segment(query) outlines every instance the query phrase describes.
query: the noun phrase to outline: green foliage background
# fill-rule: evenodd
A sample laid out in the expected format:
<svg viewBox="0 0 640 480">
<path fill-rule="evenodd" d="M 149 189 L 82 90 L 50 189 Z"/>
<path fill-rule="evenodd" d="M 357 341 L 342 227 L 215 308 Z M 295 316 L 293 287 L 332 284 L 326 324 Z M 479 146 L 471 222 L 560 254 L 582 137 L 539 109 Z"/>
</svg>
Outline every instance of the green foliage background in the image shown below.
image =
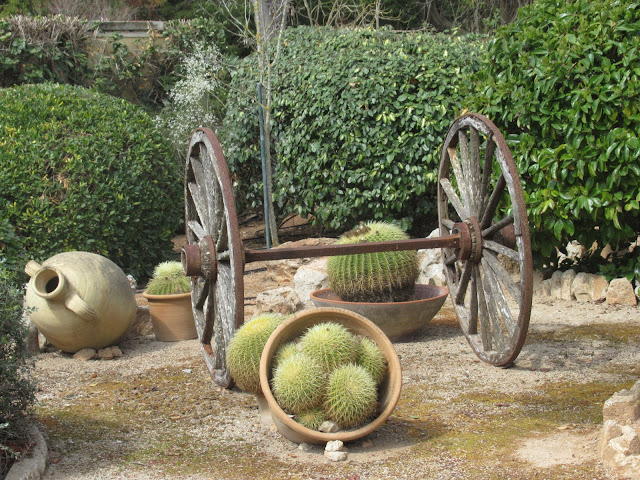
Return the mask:
<svg viewBox="0 0 640 480">
<path fill-rule="evenodd" d="M 0 264 L 0 477 L 4 478 L 12 459 L 17 455 L 11 448 L 12 444 L 24 442 L 27 438 L 26 429 L 26 420 L 35 399 L 35 385 L 29 377 L 31 367 L 26 348 L 26 328 L 22 321 L 23 293 L 16 275 L 4 265 Z"/>
<path fill-rule="evenodd" d="M 7 239 L 0 239 L 0 252 L 3 256 L 18 243 L 29 257 L 41 261 L 54 254 L 70 250 L 85 250 L 106 256 L 136 278 L 148 276 L 157 262 L 166 259 L 172 248 L 171 238 L 180 224 L 183 206 L 180 167 L 174 160 L 162 136 L 153 126 L 151 118 L 139 108 L 125 101 L 79 87 L 43 84 L 22 86 L 0 90 L 0 160 L 3 170 L 0 180 L 0 228 L 8 233 Z"/>
<path fill-rule="evenodd" d="M 628 245 L 640 233 L 640 3 L 633 1 L 605 0 L 578 0 L 571 2 L 540 0 L 529 7 L 521 9 L 516 22 L 501 29 L 490 43 L 474 108 L 489 116 L 508 137 L 509 144 L 519 164 L 531 223 L 533 249 L 538 255 L 539 263 L 555 261 L 555 247 L 562 249 L 573 238 L 589 248 L 597 240 L 600 249 L 609 243 L 615 248 Z M 636 256 L 618 260 L 617 264 L 624 264 L 629 276 L 640 275 L 640 261 Z M 599 261 L 599 254 L 590 258 Z"/>
<path fill-rule="evenodd" d="M 330 229 L 345 229 L 363 219 L 402 219 L 404 227 L 420 229 L 435 212 L 435 184 L 441 144 L 452 121 L 464 107 L 469 84 L 466 80 L 480 68 L 481 39 L 465 36 L 455 37 L 421 32 L 399 33 L 388 30 L 323 29 L 299 27 L 286 31 L 281 56 L 274 70 L 273 132 L 277 162 L 274 171 L 274 194 L 282 211 L 294 210 L 303 215 L 314 215 L 318 223 Z M 251 56 L 234 71 L 225 125 L 222 136 L 226 154 L 236 181 L 236 196 L 244 207 L 260 205 L 262 199 L 257 109 L 255 98 L 257 71 L 256 60 Z"/>
</svg>

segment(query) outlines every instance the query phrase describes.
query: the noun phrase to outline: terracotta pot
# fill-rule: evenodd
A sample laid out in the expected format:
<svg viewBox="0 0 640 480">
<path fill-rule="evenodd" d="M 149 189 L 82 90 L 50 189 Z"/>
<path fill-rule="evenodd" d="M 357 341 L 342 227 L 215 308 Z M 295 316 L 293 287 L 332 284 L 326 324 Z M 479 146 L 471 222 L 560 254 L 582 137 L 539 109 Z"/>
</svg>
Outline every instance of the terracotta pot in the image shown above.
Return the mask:
<svg viewBox="0 0 640 480">
<path fill-rule="evenodd" d="M 125 273 L 114 263 L 105 257 L 88 252 L 74 251 L 61 253 L 53 256 L 41 264 L 31 260 L 25 267 L 25 271 L 31 278 L 27 287 L 25 302 L 31 319 L 48 341 L 56 347 L 67 352 L 74 353 L 85 348 L 99 349 L 118 343 L 132 325 L 136 314 L 136 304 L 133 290 Z"/>
<path fill-rule="evenodd" d="M 358 313 L 375 323 L 393 341 L 411 335 L 425 327 L 441 308 L 446 299 L 449 292 L 447 288 L 421 284 L 417 284 L 412 300 L 404 302 L 375 303 L 359 302 L 349 302 L 341 300 L 331 289 L 322 289 L 311 293 L 310 297 L 316 307 L 332 307 L 341 308 Z"/>
<path fill-rule="evenodd" d="M 397 404 L 401 392 L 402 378 L 400 362 L 392 344 L 382 330 L 361 315 L 343 309 L 329 308 L 319 308 L 300 312 L 284 321 L 271 335 L 264 348 L 260 363 L 260 380 L 262 391 L 271 412 L 272 420 L 280 432 L 292 442 L 322 444 L 332 440 L 351 441 L 365 436 L 384 424 Z M 357 335 L 366 336 L 376 343 L 385 355 L 388 365 L 387 376 L 379 388 L 379 408 L 376 418 L 371 422 L 355 430 L 348 430 L 331 433 L 325 433 L 309 429 L 296 422 L 278 405 L 271 391 L 270 384 L 272 369 L 272 359 L 280 346 L 301 335 L 309 328 L 317 324 L 330 321 L 340 323 Z"/>
<path fill-rule="evenodd" d="M 191 293 L 176 294 L 168 295 L 150 295 L 143 291 L 143 295 L 148 301 L 152 325 L 156 340 L 166 342 L 186 340 L 197 338 L 197 333 L 193 315 L 191 299 Z"/>
</svg>

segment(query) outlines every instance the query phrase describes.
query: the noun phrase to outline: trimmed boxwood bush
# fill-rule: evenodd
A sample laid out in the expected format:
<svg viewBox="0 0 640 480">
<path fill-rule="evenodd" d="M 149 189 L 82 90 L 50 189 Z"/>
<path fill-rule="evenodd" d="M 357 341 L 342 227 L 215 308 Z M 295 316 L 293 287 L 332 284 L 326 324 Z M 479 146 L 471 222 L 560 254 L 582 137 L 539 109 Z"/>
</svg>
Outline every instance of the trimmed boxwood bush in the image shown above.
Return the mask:
<svg viewBox="0 0 640 480">
<path fill-rule="evenodd" d="M 62 251 L 81 250 L 97 253 L 109 258 L 136 278 L 151 275 L 154 265 L 171 253 L 171 236 L 179 228 L 183 203 L 180 167 L 174 160 L 166 143 L 147 114 L 139 108 L 125 101 L 79 87 L 42 84 L 0 89 L 0 225 L 5 225 L 0 231 L 13 233 L 10 246 L 20 242 L 28 257 L 41 260 Z M 0 237 L 0 254 L 6 255 L 6 242 Z"/>
<path fill-rule="evenodd" d="M 15 274 L 0 264 L 0 479 L 4 477 L 18 454 L 15 447 L 26 445 L 29 439 L 26 430 L 27 419 L 34 401 L 35 385 L 30 377 L 31 367 L 26 346 L 26 338 L 27 332 L 22 317 L 23 292 Z"/>
<path fill-rule="evenodd" d="M 282 210 L 294 210 L 303 215 L 313 214 L 321 225 L 334 229 L 350 227 L 361 218 L 380 219 L 403 218 L 405 226 L 420 224 L 435 212 L 435 185 L 441 145 L 448 128 L 464 105 L 468 79 L 480 66 L 479 59 L 482 43 L 475 37 L 456 37 L 421 32 L 399 33 L 388 30 L 366 30 L 299 27 L 286 31 L 281 57 L 275 64 L 274 81 L 273 127 L 276 158 L 274 194 Z M 237 183 L 238 196 L 250 207 L 261 204 L 261 185 L 257 106 L 255 99 L 257 72 L 255 58 L 249 58 L 234 74 L 222 142 Z"/>
<path fill-rule="evenodd" d="M 589 247 L 597 240 L 600 249 L 609 243 L 615 248 L 625 246 L 635 239 L 640 229 L 640 3 L 614 0 L 578 0 L 570 2 L 540 0 L 520 11 L 516 23 L 500 29 L 488 48 L 488 57 L 475 108 L 481 110 L 509 134 L 508 141 L 521 170 L 532 229 L 532 241 L 539 262 L 554 263 L 556 247 L 562 249 L 571 238 Z M 626 267 L 640 269 L 637 255 Z"/>
</svg>

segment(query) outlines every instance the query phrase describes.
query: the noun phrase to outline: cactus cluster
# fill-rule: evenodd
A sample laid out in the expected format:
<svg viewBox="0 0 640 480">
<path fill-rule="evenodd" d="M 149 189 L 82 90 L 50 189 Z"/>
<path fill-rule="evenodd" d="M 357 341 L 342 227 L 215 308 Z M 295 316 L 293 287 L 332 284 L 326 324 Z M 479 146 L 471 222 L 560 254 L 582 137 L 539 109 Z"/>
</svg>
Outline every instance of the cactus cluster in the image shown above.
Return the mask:
<svg viewBox="0 0 640 480">
<path fill-rule="evenodd" d="M 150 295 L 170 295 L 190 292 L 191 286 L 189 278 L 184 275 L 181 263 L 176 261 L 167 261 L 159 264 L 155 267 L 153 275 L 147 286 L 146 292 Z"/>
<path fill-rule="evenodd" d="M 333 322 L 324 322 L 316 325 L 307 330 L 300 340 L 300 350 L 304 353 L 318 360 L 324 368 L 326 372 L 330 372 L 337 367 L 355 361 L 358 353 L 359 344 L 356 338 L 347 328 L 340 324 Z"/>
<path fill-rule="evenodd" d="M 326 375 L 320 363 L 313 358 L 302 353 L 298 353 L 290 356 L 281 361 L 272 378 L 272 390 L 281 408 L 296 413 L 304 412 L 317 407 L 322 403 L 326 381 Z"/>
<path fill-rule="evenodd" d="M 339 368 L 334 371 L 328 381 L 326 397 L 324 404 L 324 410 L 329 418 L 339 425 L 346 428 L 354 427 L 362 423 L 375 411 L 377 404 L 377 390 L 375 381 L 364 367 L 358 365 L 350 364 Z"/>
<path fill-rule="evenodd" d="M 265 345 L 271 334 L 287 317 L 279 314 L 268 313 L 257 316 L 240 327 L 235 333 L 227 348 L 227 365 L 232 377 L 239 388 L 250 393 L 261 393 L 259 371 L 260 359 Z"/>
<path fill-rule="evenodd" d="M 419 273 L 417 251 L 392 251 L 390 252 L 365 253 L 336 256 L 330 258 L 327 265 L 328 279 L 330 287 L 342 300 L 357 302 L 395 302 L 408 300 L 414 291 L 414 286 Z M 338 244 L 343 244 L 400 240 L 410 238 L 398 225 L 382 222 L 362 223 L 352 231 L 346 233 L 339 239 Z"/>
<path fill-rule="evenodd" d="M 356 363 L 366 369 L 370 374 L 377 384 L 381 383 L 385 376 L 387 371 L 387 362 L 385 356 L 376 343 L 365 337 L 361 337 Z"/>
<path fill-rule="evenodd" d="M 378 346 L 368 338 L 356 336 L 340 323 L 324 322 L 309 328 L 297 341 L 284 344 L 275 354 L 272 363 L 273 373 L 271 383 L 273 394 L 280 407 L 292 414 L 297 422 L 308 428 L 316 430 L 325 420 L 331 420 L 343 428 L 353 428 L 367 420 L 376 410 L 378 403 L 378 386 L 387 373 L 386 358 Z"/>
</svg>

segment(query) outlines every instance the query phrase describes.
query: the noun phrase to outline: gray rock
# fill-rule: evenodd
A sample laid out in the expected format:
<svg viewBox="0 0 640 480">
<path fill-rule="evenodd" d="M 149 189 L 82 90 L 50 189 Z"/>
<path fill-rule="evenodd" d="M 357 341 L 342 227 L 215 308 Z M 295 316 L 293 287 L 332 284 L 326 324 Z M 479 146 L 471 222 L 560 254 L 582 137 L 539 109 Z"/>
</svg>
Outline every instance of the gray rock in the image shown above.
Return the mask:
<svg viewBox="0 0 640 480">
<path fill-rule="evenodd" d="M 446 278 L 443 270 L 441 249 L 437 248 L 435 249 L 424 249 L 418 251 L 419 261 L 419 275 L 416 283 L 439 286 L 446 286 Z M 435 229 L 429 234 L 428 238 L 440 237 L 439 229 Z"/>
<path fill-rule="evenodd" d="M 284 314 L 290 314 L 295 312 L 302 307 L 302 303 L 295 291 L 292 287 L 282 287 L 259 293 L 256 298 L 256 312 L 261 313 L 270 312 Z"/>
<path fill-rule="evenodd" d="M 603 411 L 603 421 L 613 420 L 622 425 L 626 424 L 630 424 L 640 420 L 640 380 L 629 390 L 624 389 L 616 393 L 611 397 L 605 401 Z"/>
<path fill-rule="evenodd" d="M 95 349 L 87 348 L 86 348 L 76 352 L 73 356 L 73 358 L 79 360 L 86 361 L 98 358 L 98 354 Z"/>
<path fill-rule="evenodd" d="M 325 433 L 334 433 L 339 431 L 340 427 L 335 423 L 331 421 L 326 421 L 322 423 L 318 429 L 318 431 Z"/>
<path fill-rule="evenodd" d="M 572 300 L 573 296 L 571 291 L 571 287 L 574 280 L 576 276 L 576 271 L 570 269 L 562 273 L 560 281 L 561 285 L 560 286 L 561 291 L 560 295 L 562 300 Z"/>
<path fill-rule="evenodd" d="M 320 258 L 306 265 L 301 266 L 296 272 L 293 281 L 295 291 L 299 299 L 306 308 L 314 306 L 310 299 L 310 295 L 313 291 L 328 287 L 328 283 L 326 269 L 326 258 Z"/>
<path fill-rule="evenodd" d="M 327 459 L 333 462 L 335 462 L 346 461 L 348 457 L 347 458 L 347 453 L 342 451 L 326 451 L 325 449 L 324 455 Z"/>
<path fill-rule="evenodd" d="M 563 272 L 559 271 L 555 271 L 550 279 L 549 278 L 550 295 L 552 298 L 558 300 L 562 298 L 562 278 Z"/>
<path fill-rule="evenodd" d="M 110 360 L 116 358 L 122 357 L 123 354 L 121 350 L 118 346 L 110 346 L 97 351 L 98 357 L 102 360 Z"/>
<path fill-rule="evenodd" d="M 625 278 L 618 278 L 612 280 L 609 285 L 606 295 L 606 302 L 612 305 L 622 305 L 637 306 L 637 300 L 630 281 Z"/>
<path fill-rule="evenodd" d="M 343 451 L 344 449 L 344 444 L 342 441 L 338 440 L 328 441 L 325 447 L 325 451 L 328 452 L 334 452 Z"/>
</svg>

